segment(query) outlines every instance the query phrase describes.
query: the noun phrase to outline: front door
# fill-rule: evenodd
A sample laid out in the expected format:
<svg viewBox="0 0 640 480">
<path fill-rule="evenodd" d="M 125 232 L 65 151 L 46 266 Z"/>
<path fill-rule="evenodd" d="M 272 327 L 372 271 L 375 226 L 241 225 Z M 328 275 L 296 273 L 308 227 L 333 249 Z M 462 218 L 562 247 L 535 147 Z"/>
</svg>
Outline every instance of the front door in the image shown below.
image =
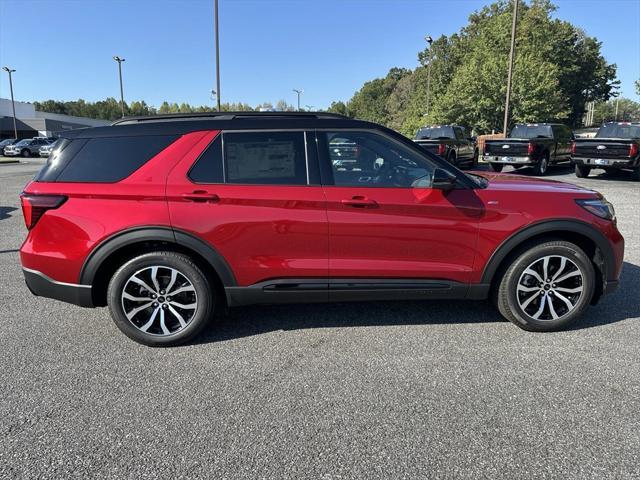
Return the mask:
<svg viewBox="0 0 640 480">
<path fill-rule="evenodd" d="M 323 179 L 329 224 L 329 273 L 332 283 L 339 279 L 381 279 L 382 283 L 415 279 L 431 279 L 464 284 L 469 282 L 475 256 L 479 217 L 484 209 L 473 189 L 463 188 L 447 192 L 430 188 L 432 176 L 435 166 L 432 162 L 396 140 L 374 131 L 346 131 L 318 132 L 318 143 L 321 162 L 330 179 Z M 348 149 L 352 153 L 347 163 L 338 153 Z"/>
</svg>

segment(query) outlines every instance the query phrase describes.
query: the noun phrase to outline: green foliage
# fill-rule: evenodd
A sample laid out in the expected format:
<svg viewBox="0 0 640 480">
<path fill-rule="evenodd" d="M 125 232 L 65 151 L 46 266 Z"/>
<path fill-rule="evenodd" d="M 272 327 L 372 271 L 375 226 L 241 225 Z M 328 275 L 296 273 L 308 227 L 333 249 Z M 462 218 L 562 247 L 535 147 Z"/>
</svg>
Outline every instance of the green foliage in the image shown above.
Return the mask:
<svg viewBox="0 0 640 480">
<path fill-rule="evenodd" d="M 636 79 L 635 86 L 636 94 L 640 96 L 640 79 L 638 79 L 637 81 Z"/>
<path fill-rule="evenodd" d="M 593 117 L 595 125 L 610 121 L 640 121 L 640 103 L 624 98 L 620 98 L 602 102 L 596 102 Z M 618 113 L 616 118 L 616 107 Z"/>
<path fill-rule="evenodd" d="M 346 105 L 346 111 L 352 116 L 385 124 L 411 137 L 423 124 L 456 123 L 473 127 L 482 132 L 501 131 L 504 114 L 513 2 L 500 0 L 470 15 L 468 25 L 455 34 L 441 37 L 433 41 L 431 48 L 418 53 L 421 66 L 412 71 L 395 68 L 385 77 L 366 82 Z M 510 113 L 510 124 L 517 122 L 560 120 L 576 126 L 582 119 L 587 101 L 605 101 L 614 96 L 619 82 L 615 80 L 616 66 L 607 63 L 601 54 L 601 43 L 568 22 L 553 19 L 551 15 L 555 8 L 549 0 L 532 0 L 528 3 L 521 3 L 518 18 Z M 427 117 L 427 80 L 429 63 L 431 67 L 430 105 Z"/>
</svg>

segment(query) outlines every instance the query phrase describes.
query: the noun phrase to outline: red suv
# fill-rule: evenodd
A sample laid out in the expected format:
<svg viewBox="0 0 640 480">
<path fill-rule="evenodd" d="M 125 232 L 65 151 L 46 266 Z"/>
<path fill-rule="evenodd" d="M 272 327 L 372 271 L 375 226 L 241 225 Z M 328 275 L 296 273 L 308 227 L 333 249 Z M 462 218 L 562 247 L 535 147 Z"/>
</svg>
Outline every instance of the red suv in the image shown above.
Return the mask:
<svg viewBox="0 0 640 480">
<path fill-rule="evenodd" d="M 116 325 L 129 337 L 148 346 L 176 345 L 195 337 L 217 310 L 236 305 L 407 299 L 493 299 L 502 315 L 526 331 L 558 330 L 578 318 L 588 305 L 617 287 L 623 258 L 624 242 L 617 228 L 613 207 L 598 193 L 564 183 L 493 173 L 464 173 L 395 132 L 378 125 L 330 114 L 226 113 L 125 119 L 111 126 L 66 132 L 41 171 L 25 188 L 21 198 L 28 235 L 20 252 L 26 282 L 32 293 L 88 307 L 108 305 Z"/>
</svg>

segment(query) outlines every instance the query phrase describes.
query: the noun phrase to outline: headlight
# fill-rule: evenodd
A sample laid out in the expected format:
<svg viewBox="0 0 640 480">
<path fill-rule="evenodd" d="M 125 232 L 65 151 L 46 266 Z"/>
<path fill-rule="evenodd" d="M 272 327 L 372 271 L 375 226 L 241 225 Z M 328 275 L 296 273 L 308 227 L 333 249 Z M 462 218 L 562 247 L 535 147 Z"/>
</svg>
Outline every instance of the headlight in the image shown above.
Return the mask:
<svg viewBox="0 0 640 480">
<path fill-rule="evenodd" d="M 576 201 L 581 207 L 593 214 L 601 218 L 613 221 L 616 219 L 615 210 L 612 204 L 603 198 L 601 199 L 581 199 Z"/>
</svg>

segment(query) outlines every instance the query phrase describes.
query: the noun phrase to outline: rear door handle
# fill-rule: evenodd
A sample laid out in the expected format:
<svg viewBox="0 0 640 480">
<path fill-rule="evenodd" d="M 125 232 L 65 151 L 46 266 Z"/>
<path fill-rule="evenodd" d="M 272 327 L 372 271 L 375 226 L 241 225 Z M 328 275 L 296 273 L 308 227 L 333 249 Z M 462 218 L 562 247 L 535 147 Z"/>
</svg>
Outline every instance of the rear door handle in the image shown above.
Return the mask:
<svg viewBox="0 0 640 480">
<path fill-rule="evenodd" d="M 198 190 L 196 191 L 182 194 L 182 198 L 188 201 L 203 203 L 210 202 L 216 202 L 220 200 L 219 196 L 217 194 L 209 193 L 205 191 Z"/>
<path fill-rule="evenodd" d="M 345 199 L 341 201 L 342 205 L 343 205 L 355 208 L 374 208 L 378 206 L 378 204 L 375 200 L 367 199 L 366 197 L 356 196 L 351 199 Z"/>
</svg>

